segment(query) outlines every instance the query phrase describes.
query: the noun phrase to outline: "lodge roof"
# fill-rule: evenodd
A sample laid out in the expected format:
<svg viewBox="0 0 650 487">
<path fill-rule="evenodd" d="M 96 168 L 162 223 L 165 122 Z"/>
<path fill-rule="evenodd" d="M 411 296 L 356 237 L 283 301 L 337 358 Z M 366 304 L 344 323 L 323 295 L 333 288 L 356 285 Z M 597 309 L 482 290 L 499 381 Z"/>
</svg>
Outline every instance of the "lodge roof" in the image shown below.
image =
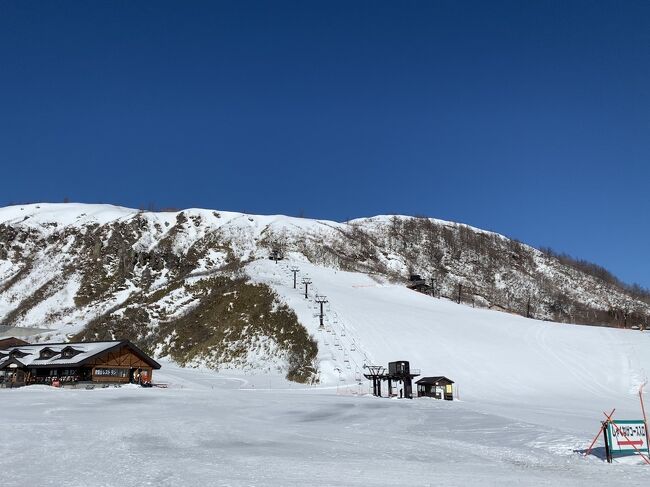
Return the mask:
<svg viewBox="0 0 650 487">
<path fill-rule="evenodd" d="M 28 345 L 29 343 L 21 339 L 14 337 L 7 337 L 9 338 L 4 338 L 0 339 L 0 350 L 3 350 L 8 348 L 11 347 L 22 345 Z"/>
<path fill-rule="evenodd" d="M 5 349 L 0 356 L 0 369 L 9 364 L 17 362 L 25 366 L 34 367 L 79 366 L 97 356 L 125 345 L 154 369 L 162 367 L 136 346 L 128 340 L 117 340 L 116 341 L 65 343 L 46 343 L 35 345 L 21 345 Z M 73 350 L 71 356 L 64 357 L 61 353 L 65 350 Z"/>
<path fill-rule="evenodd" d="M 434 377 L 424 377 L 415 382 L 416 384 L 423 385 L 431 385 L 452 384 L 455 382 L 443 376 L 436 376 Z"/>
</svg>

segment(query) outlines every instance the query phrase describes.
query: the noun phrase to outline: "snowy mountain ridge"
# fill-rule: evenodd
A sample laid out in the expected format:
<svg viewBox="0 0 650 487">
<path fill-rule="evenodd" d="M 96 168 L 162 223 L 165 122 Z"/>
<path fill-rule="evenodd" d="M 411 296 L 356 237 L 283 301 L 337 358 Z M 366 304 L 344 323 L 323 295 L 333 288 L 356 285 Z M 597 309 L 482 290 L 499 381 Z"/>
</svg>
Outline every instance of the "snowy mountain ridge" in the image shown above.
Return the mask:
<svg viewBox="0 0 650 487">
<path fill-rule="evenodd" d="M 314 318 L 280 288 L 288 283 L 289 264 L 312 268 L 312 274 L 328 270 L 357 274 L 362 286 L 380 285 L 402 290 L 410 273 L 418 273 L 431 282 L 435 294 L 471 305 L 549 320 L 617 325 L 645 324 L 650 306 L 619 288 L 573 268 L 533 248 L 494 233 L 442 220 L 401 216 L 381 216 L 352 220 L 345 223 L 280 216 L 262 216 L 212 210 L 192 209 L 175 212 L 145 212 L 111 205 L 55 204 L 43 203 L 0 208 L 0 323 L 6 327 L 46 329 L 40 336 L 48 340 L 74 336 L 85 339 L 131 338 L 160 357 L 168 356 L 184 364 L 206 364 L 220 368 L 284 371 L 296 381 L 311 381 L 324 371 L 323 349 L 326 345 L 316 331 L 305 324 Z M 359 368 L 372 352 L 347 342 L 345 350 L 341 342 L 329 356 L 343 364 L 347 353 Z M 267 260 L 273 250 L 286 259 L 277 265 Z M 331 332 L 338 324 L 329 321 Z"/>
</svg>

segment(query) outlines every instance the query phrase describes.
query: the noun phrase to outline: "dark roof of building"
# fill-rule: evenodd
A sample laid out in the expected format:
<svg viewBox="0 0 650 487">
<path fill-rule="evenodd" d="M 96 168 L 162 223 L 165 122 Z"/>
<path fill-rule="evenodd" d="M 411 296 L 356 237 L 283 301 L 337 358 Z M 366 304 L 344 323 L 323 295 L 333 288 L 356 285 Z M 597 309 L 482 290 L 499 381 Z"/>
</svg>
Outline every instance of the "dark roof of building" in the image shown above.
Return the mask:
<svg viewBox="0 0 650 487">
<path fill-rule="evenodd" d="M 6 338 L 0 339 L 0 350 L 5 349 L 16 346 L 23 345 L 28 345 L 28 342 L 25 341 L 15 337 L 10 337 Z"/>
<path fill-rule="evenodd" d="M 426 290 L 430 289 L 430 286 L 428 285 L 423 281 L 415 281 L 417 282 L 412 282 L 407 285 L 406 287 L 413 290 Z"/>
<path fill-rule="evenodd" d="M 438 385 L 453 384 L 453 381 L 443 376 L 436 376 L 434 377 L 424 377 L 415 382 L 416 384 L 425 385 Z"/>
</svg>

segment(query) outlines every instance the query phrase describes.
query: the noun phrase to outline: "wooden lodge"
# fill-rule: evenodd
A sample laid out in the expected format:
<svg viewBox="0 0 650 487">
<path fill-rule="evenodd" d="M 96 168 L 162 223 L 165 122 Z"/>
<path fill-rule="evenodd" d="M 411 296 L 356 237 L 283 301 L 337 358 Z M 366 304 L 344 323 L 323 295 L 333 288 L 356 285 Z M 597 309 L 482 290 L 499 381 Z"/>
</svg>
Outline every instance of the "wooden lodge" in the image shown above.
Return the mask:
<svg viewBox="0 0 650 487">
<path fill-rule="evenodd" d="M 70 385 L 81 383 L 137 383 L 145 385 L 151 385 L 153 369 L 160 369 L 160 365 L 128 340 L 72 343 L 17 344 L 6 339 L 0 346 L 0 387 L 16 387 L 33 384 Z"/>
<path fill-rule="evenodd" d="M 424 377 L 416 381 L 417 387 L 417 397 L 432 397 L 438 399 L 453 400 L 453 387 L 454 381 L 442 376 L 436 377 Z"/>
</svg>

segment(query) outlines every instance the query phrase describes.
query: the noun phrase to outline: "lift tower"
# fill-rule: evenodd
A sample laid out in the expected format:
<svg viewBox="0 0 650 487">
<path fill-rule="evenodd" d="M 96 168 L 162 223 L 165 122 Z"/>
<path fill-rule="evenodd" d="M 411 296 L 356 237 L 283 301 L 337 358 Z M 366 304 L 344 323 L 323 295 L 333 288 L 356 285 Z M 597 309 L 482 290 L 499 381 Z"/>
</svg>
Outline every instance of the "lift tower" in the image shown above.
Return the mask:
<svg viewBox="0 0 650 487">
<path fill-rule="evenodd" d="M 305 292 L 304 296 L 306 300 L 308 297 L 308 287 L 312 282 L 310 278 L 306 277 L 305 276 L 302 280 L 302 284 L 306 285 L 305 286 Z"/>
<path fill-rule="evenodd" d="M 296 289 L 297 285 L 297 273 L 299 272 L 299 268 L 294 266 L 290 269 L 293 274 L 293 288 Z"/>
<path fill-rule="evenodd" d="M 316 302 L 320 304 L 319 324 L 319 328 L 324 328 L 324 324 L 323 320 L 324 316 L 324 304 L 329 302 L 328 301 L 325 296 L 321 296 L 317 295 L 315 299 Z"/>
</svg>

